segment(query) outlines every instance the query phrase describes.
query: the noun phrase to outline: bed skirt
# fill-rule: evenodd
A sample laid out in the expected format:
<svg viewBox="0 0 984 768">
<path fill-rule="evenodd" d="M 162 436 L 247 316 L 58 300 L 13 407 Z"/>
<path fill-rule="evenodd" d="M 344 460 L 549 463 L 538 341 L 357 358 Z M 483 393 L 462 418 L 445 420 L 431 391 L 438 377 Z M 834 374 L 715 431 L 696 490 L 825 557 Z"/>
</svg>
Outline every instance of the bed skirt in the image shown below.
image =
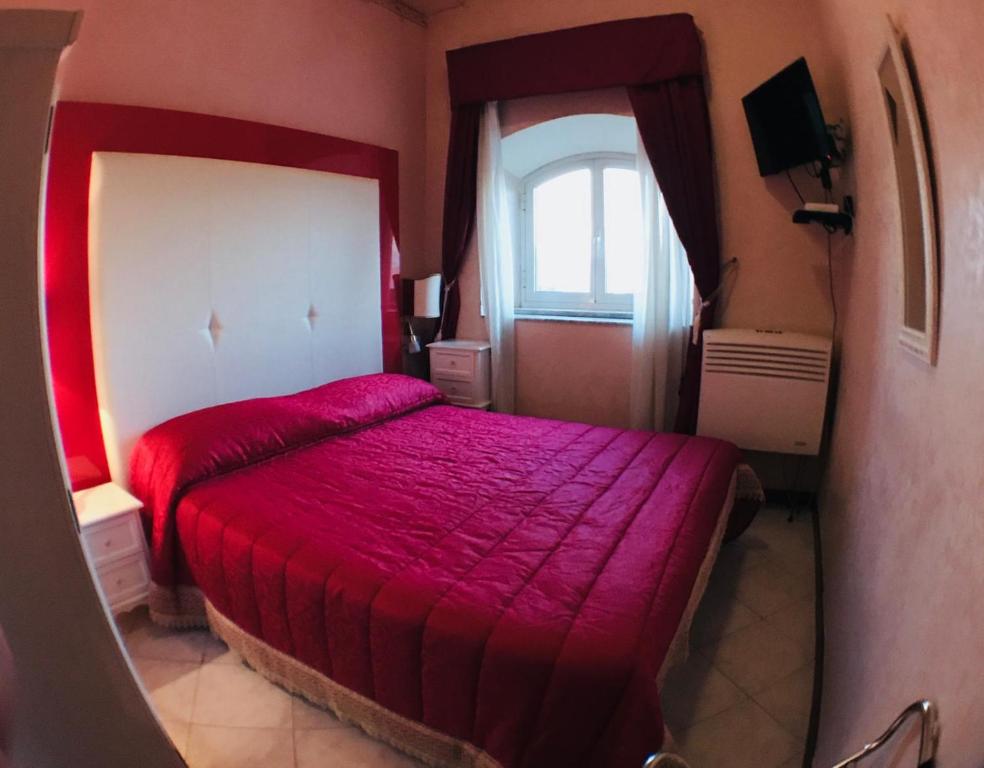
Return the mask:
<svg viewBox="0 0 984 768">
<path fill-rule="evenodd" d="M 181 586 L 166 588 L 151 582 L 148 599 L 149 615 L 154 623 L 165 628 L 178 629 L 208 628 L 208 623 L 204 596 L 197 586 Z"/>
<path fill-rule="evenodd" d="M 356 726 L 372 737 L 435 768 L 501 768 L 500 764 L 488 754 L 467 742 L 461 741 L 397 714 L 366 697 L 340 685 L 326 676 L 245 632 L 206 601 L 208 621 L 211 631 L 241 656 L 248 665 L 272 682 L 322 708 L 329 710 L 342 721 Z"/>
<path fill-rule="evenodd" d="M 207 624 L 213 634 L 242 656 L 247 664 L 270 681 L 324 709 L 329 710 L 342 721 L 356 726 L 372 737 L 422 762 L 431 768 L 503 768 L 495 758 L 470 743 L 452 737 L 397 714 L 368 698 L 340 685 L 321 673 L 274 648 L 246 632 L 221 613 L 194 588 L 182 588 L 180 603 L 181 612 L 169 612 L 170 605 L 162 605 L 164 612 L 152 612 L 153 621 L 172 627 L 189 627 Z M 660 685 L 669 670 L 687 660 L 690 626 L 707 585 L 722 542 L 734 501 L 736 482 L 733 476 L 728 494 L 709 548 L 695 582 L 684 614 L 658 676 Z M 669 732 L 664 732 L 664 751 L 670 740 Z"/>
</svg>

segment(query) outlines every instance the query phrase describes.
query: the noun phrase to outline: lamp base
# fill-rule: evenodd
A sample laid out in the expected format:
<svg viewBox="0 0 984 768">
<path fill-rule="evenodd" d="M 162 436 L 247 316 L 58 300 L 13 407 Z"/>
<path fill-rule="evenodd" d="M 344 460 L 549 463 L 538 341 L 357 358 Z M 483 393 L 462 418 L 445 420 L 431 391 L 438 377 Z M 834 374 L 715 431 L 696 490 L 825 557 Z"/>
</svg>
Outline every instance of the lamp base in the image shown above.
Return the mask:
<svg viewBox="0 0 984 768">
<path fill-rule="evenodd" d="M 408 336 L 407 340 L 406 351 L 410 354 L 417 354 L 421 352 L 421 345 L 412 325 L 412 320 L 408 318 L 407 321 Z"/>
</svg>

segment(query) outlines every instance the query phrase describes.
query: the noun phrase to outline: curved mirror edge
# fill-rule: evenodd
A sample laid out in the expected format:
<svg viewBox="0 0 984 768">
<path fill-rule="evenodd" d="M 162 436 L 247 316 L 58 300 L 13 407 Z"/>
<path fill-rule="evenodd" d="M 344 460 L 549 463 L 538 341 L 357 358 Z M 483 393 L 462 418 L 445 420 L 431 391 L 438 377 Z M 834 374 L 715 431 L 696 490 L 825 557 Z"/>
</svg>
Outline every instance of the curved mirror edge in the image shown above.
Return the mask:
<svg viewBox="0 0 984 768">
<path fill-rule="evenodd" d="M 62 49 L 75 40 L 82 14 L 68 11 L 0 10 L 0 179 L 0 193 L 8 213 L 9 230 L 5 234 L 5 274 L 0 289 L 6 313 L 0 334 L 0 359 L 17 363 L 0 365 L 0 409 L 5 416 L 0 436 L 0 531 L 0 619 L 9 649 L 8 665 L 17 667 L 13 686 L 7 685 L 10 732 L 4 746 L 10 765 L 58 766 L 67 765 L 131 766 L 138 762 L 144 768 L 180 768 L 185 763 L 167 738 L 133 673 L 81 545 L 66 481 L 52 409 L 42 315 L 38 232 L 45 143 L 54 78 Z"/>
</svg>

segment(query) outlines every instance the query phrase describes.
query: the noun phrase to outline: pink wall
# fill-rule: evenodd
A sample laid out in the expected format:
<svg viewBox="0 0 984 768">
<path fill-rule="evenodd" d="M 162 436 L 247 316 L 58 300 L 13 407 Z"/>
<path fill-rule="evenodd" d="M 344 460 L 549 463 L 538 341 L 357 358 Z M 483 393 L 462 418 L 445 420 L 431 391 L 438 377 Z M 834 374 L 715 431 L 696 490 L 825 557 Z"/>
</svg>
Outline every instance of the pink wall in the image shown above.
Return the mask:
<svg viewBox="0 0 984 768">
<path fill-rule="evenodd" d="M 808 56 L 828 118 L 848 117 L 855 149 L 841 187 L 857 194 L 860 215 L 854 239 L 835 238 L 834 263 L 844 345 L 830 468 L 823 502 L 828 653 L 818 766 L 828 764 L 878 733 L 908 701 L 927 695 L 940 702 L 944 729 L 941 753 L 943 768 L 976 767 L 984 762 L 984 531 L 984 438 L 978 425 L 984 424 L 984 336 L 981 303 L 984 285 L 984 55 L 979 1 L 823 0 L 827 23 L 819 24 L 816 4 L 765 1 L 742 3 L 572 0 L 566 3 L 471 0 L 466 7 L 436 16 L 427 39 L 426 189 L 429 201 L 425 234 L 431 266 L 439 263 L 440 221 L 448 121 L 444 50 L 477 42 L 611 18 L 682 10 L 692 12 L 705 34 L 711 78 L 711 113 L 718 160 L 724 256 L 738 255 L 743 265 L 722 315 L 725 324 L 829 332 L 831 317 L 825 294 L 825 241 L 815 231 L 790 225 L 788 216 L 795 203 L 782 179 L 758 179 L 740 110 L 740 95 L 801 52 Z M 900 247 L 894 177 L 874 69 L 885 44 L 885 12 L 892 12 L 909 35 L 927 107 L 941 203 L 942 307 L 939 365 L 929 369 L 898 345 Z M 575 340 L 558 340 L 548 328 L 520 340 L 519 383 L 522 407 L 544 408 L 556 394 L 556 373 L 578 365 L 578 376 L 590 381 L 618 362 L 617 349 L 595 368 Z M 466 298 L 462 332 L 483 332 L 476 308 L 477 282 L 471 269 L 462 280 Z M 614 396 L 621 385 L 599 378 Z"/>
<path fill-rule="evenodd" d="M 725 298 L 722 319 L 726 325 L 776 328 L 829 334 L 830 318 L 827 298 L 824 242 L 818 230 L 790 224 L 790 213 L 798 204 L 785 179 L 762 180 L 758 175 L 740 102 L 742 95 L 798 56 L 807 55 L 831 120 L 838 116 L 837 104 L 828 105 L 826 51 L 816 32 L 813 11 L 808 3 L 761 0 L 727 4 L 712 0 L 575 0 L 530 3 L 519 0 L 471 0 L 463 7 L 439 14 L 431 20 L 426 39 L 427 110 L 425 187 L 427 200 L 425 238 L 428 267 L 439 267 L 443 189 L 449 120 L 445 50 L 495 39 L 613 19 L 682 11 L 692 13 L 704 35 L 711 78 L 710 106 L 719 178 L 724 258 L 739 257 L 742 266 Z M 571 418 L 624 424 L 626 394 L 609 368 L 628 369 L 630 346 L 626 329 L 615 326 L 590 331 L 592 342 L 607 347 L 604 355 L 586 354 L 576 335 L 554 333 L 552 324 L 533 333 L 523 330 L 528 342 L 518 349 L 517 382 L 521 395 L 519 405 L 536 403 L 538 414 L 561 384 L 553 381 L 547 370 L 575 370 L 579 380 L 592 381 L 605 392 L 610 407 L 598 412 L 593 405 L 580 412 L 572 408 Z M 462 275 L 463 307 L 459 336 L 485 337 L 484 321 L 478 314 L 478 278 L 473 258 Z M 536 364 L 524 359 L 527 355 L 553 361 L 549 369 L 537 366 L 535 379 L 528 378 Z M 801 177 L 804 186 L 817 183 Z"/>
<path fill-rule="evenodd" d="M 843 332 L 842 375 L 823 511 L 826 579 L 827 654 L 819 765 L 827 764 L 880 732 L 906 703 L 924 696 L 938 700 L 943 721 L 940 768 L 979 768 L 984 762 L 984 468 L 984 145 L 984 46 L 980 43 L 984 24 L 979 0 L 867 0 L 824 0 L 829 14 L 828 39 L 840 66 L 840 84 L 849 101 L 853 152 L 850 172 L 855 180 L 859 213 L 855 238 L 835 254 Z M 885 13 L 891 14 L 908 38 L 926 107 L 940 206 L 942 303 L 939 364 L 931 368 L 904 351 L 897 341 L 902 309 L 900 223 L 891 153 L 875 69 L 887 40 Z"/>
<path fill-rule="evenodd" d="M 628 325 L 540 321 L 519 321 L 516 327 L 517 380 L 516 409 L 518 413 L 625 428 L 629 422 L 629 368 L 627 364 L 631 351 L 631 329 Z"/>
<path fill-rule="evenodd" d="M 171 0 L 0 0 L 0 6 L 84 9 L 80 38 L 66 53 L 59 70 L 60 98 L 187 110 L 287 126 L 389 147 L 400 153 L 401 247 L 408 262 L 419 256 L 423 239 L 423 71 L 424 29 L 394 15 L 379 5 L 355 0 Z"/>
</svg>

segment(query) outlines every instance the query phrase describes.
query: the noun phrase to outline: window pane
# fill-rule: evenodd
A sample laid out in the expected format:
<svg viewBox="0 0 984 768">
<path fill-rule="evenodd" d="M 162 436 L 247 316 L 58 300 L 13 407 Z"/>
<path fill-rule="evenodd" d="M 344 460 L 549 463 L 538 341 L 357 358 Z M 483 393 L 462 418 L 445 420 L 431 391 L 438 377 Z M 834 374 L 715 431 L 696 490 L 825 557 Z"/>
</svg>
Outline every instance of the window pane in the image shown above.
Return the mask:
<svg viewBox="0 0 984 768">
<path fill-rule="evenodd" d="M 536 186 L 533 191 L 533 240 L 534 286 L 536 291 L 587 293 L 591 291 L 592 236 L 591 185 L 591 170 L 579 169 L 556 177 Z"/>
<path fill-rule="evenodd" d="M 621 168 L 607 168 L 603 170 L 604 198 L 605 289 L 607 293 L 633 293 L 638 277 L 643 245 L 643 231 L 640 182 L 636 170 Z"/>
</svg>

